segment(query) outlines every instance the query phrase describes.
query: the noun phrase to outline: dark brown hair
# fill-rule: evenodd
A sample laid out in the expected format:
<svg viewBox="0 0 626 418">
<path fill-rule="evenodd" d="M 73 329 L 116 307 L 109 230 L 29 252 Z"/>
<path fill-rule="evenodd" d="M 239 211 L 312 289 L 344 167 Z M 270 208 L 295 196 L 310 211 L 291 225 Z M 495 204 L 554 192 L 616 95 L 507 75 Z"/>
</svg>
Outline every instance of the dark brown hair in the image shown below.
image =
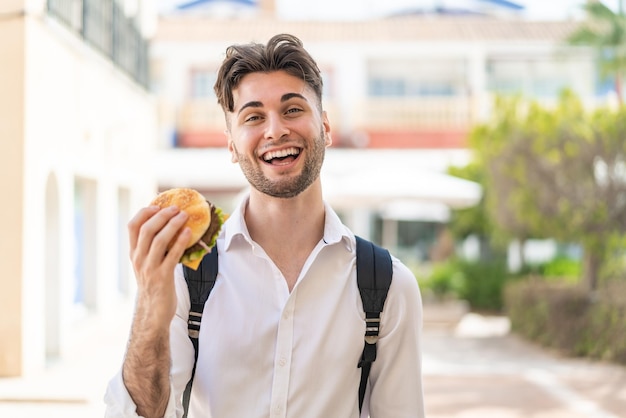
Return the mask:
<svg viewBox="0 0 626 418">
<path fill-rule="evenodd" d="M 316 95 L 321 109 L 323 83 L 320 71 L 315 61 L 304 48 L 301 40 L 291 34 L 280 34 L 272 37 L 266 45 L 255 43 L 239 45 L 233 45 L 227 48 L 225 58 L 218 72 L 214 89 L 219 103 L 225 112 L 234 112 L 233 90 L 237 87 L 243 77 L 248 74 L 258 72 L 264 73 L 282 70 L 306 82 Z"/>
</svg>

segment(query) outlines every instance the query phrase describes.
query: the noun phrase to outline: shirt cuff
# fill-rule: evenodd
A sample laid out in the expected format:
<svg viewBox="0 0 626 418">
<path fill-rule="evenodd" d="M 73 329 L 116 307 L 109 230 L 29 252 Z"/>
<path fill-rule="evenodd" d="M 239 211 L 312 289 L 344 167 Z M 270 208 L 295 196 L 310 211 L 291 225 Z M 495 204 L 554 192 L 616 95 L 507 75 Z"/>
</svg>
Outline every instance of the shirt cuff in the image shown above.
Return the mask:
<svg viewBox="0 0 626 418">
<path fill-rule="evenodd" d="M 136 405 L 132 399 L 125 386 L 122 375 L 121 369 L 109 382 L 104 398 L 105 406 L 106 404 L 105 418 L 143 418 L 136 413 Z M 170 383 L 170 395 L 164 418 L 176 418 L 176 404 L 174 396 L 174 390 Z"/>
</svg>

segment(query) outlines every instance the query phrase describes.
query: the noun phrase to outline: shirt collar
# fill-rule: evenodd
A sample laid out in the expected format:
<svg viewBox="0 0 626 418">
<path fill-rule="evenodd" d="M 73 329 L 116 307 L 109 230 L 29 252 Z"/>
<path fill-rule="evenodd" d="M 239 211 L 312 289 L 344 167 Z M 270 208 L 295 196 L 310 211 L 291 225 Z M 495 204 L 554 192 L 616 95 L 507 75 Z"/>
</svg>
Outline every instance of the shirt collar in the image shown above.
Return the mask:
<svg viewBox="0 0 626 418">
<path fill-rule="evenodd" d="M 336 244 L 343 241 L 349 250 L 351 246 L 351 243 L 354 239 L 353 235 L 350 231 L 341 221 L 339 217 L 327 202 L 324 202 L 325 210 L 324 243 L 329 244 Z"/>
<path fill-rule="evenodd" d="M 226 222 L 223 229 L 224 237 L 225 250 L 228 251 L 236 238 L 240 237 L 252 245 L 252 240 L 246 225 L 244 217 L 249 195 L 242 199 Z M 350 231 L 341 221 L 339 217 L 327 202 L 324 202 L 325 212 L 325 221 L 323 239 L 325 244 L 329 245 L 338 243 L 343 241 L 347 248 L 351 249 L 354 239 L 353 235 Z"/>
<path fill-rule="evenodd" d="M 239 236 L 248 242 L 252 243 L 245 221 L 244 215 L 249 196 L 243 198 L 229 217 L 224 225 L 223 232 L 224 230 L 225 250 L 228 251 L 231 246 L 234 239 Z"/>
</svg>

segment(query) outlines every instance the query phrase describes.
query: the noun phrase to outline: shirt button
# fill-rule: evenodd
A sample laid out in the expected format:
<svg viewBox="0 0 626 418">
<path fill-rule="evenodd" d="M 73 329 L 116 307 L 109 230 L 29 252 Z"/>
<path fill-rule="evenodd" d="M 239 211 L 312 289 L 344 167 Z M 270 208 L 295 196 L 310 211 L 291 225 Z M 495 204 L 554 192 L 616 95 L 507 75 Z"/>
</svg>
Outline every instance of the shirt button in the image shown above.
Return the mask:
<svg viewBox="0 0 626 418">
<path fill-rule="evenodd" d="M 285 358 L 284 357 L 279 360 L 279 365 L 282 367 L 284 367 L 286 364 L 287 363 Z"/>
</svg>

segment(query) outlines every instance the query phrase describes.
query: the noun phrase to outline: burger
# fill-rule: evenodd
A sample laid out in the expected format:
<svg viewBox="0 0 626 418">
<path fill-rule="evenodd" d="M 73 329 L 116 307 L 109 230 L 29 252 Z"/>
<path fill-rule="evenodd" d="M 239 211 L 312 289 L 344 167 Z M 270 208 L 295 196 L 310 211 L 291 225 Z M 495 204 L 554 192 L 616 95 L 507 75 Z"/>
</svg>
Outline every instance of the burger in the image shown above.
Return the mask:
<svg viewBox="0 0 626 418">
<path fill-rule="evenodd" d="M 225 220 L 225 216 L 219 208 L 213 205 L 200 193 L 194 189 L 184 188 L 173 188 L 158 194 L 151 204 L 163 208 L 172 206 L 176 206 L 187 214 L 188 218 L 184 226 L 190 228 L 191 232 L 191 237 L 179 262 L 195 270 L 198 268 L 202 259 L 215 245 L 217 237 Z M 175 241 L 178 235 L 177 235 L 168 246 L 168 251 Z"/>
</svg>

